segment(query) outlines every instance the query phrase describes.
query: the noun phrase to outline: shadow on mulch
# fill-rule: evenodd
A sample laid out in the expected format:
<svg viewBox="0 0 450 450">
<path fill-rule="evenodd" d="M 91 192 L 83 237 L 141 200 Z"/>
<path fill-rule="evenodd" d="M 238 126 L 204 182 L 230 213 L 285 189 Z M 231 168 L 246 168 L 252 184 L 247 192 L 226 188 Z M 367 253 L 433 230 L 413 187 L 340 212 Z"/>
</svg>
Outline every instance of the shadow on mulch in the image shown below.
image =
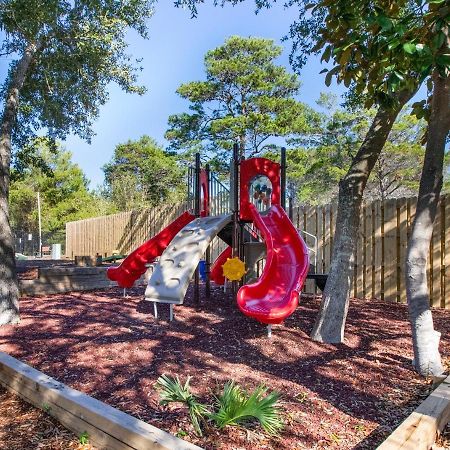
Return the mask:
<svg viewBox="0 0 450 450">
<path fill-rule="evenodd" d="M 0 350 L 5 351 L 65 383 L 172 433 L 189 433 L 189 440 L 207 448 L 283 449 L 346 448 L 371 449 L 381 442 L 398 423 L 409 414 L 428 392 L 428 384 L 414 373 L 411 366 L 412 352 L 406 306 L 376 301 L 352 300 L 347 323 L 345 344 L 330 345 L 313 342 L 309 337 L 320 301 L 312 297 L 303 297 L 299 308 L 283 325 L 274 326 L 272 339 L 267 339 L 265 327 L 241 315 L 230 296 L 216 286 L 209 301 L 203 297 L 199 305 L 193 305 L 191 287 L 184 305 L 175 307 L 175 322 L 168 322 L 168 305 L 161 305 L 158 312 L 160 321 L 153 318 L 153 305 L 143 301 L 143 288 L 128 290 L 128 298 L 123 298 L 121 289 L 53 296 L 22 300 L 22 323 L 17 327 L 6 327 L 0 342 Z M 278 438 L 268 439 L 258 432 L 248 434 L 240 430 L 232 429 L 200 439 L 195 437 L 183 408 L 161 408 L 153 383 L 163 373 L 180 376 L 183 381 L 190 374 L 194 392 L 203 398 L 209 397 L 228 380 L 232 379 L 250 388 L 262 383 L 281 392 L 286 419 L 286 431 Z M 435 310 L 436 328 L 443 332 L 442 353 L 447 356 L 450 348 L 448 334 L 450 311 Z"/>
</svg>

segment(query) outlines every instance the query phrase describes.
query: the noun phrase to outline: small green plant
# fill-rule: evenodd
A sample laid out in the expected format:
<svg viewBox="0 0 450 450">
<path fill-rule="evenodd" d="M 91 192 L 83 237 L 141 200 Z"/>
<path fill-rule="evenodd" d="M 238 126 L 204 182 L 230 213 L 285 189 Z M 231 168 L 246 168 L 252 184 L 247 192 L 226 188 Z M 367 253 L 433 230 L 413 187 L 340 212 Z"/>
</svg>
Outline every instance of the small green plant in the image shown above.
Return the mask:
<svg viewBox="0 0 450 450">
<path fill-rule="evenodd" d="M 190 418 L 196 432 L 199 436 L 202 436 L 201 422 L 204 421 L 209 412 L 206 406 L 198 402 L 196 398 L 192 393 L 190 387 L 190 376 L 183 386 L 178 377 L 173 378 L 163 375 L 158 378 L 157 383 L 161 390 L 160 395 L 160 402 L 162 405 L 166 405 L 172 402 L 179 402 L 183 403 L 188 407 Z"/>
<path fill-rule="evenodd" d="M 87 445 L 89 442 L 89 436 L 88 432 L 84 431 L 79 437 L 79 441 L 81 445 Z"/>
<path fill-rule="evenodd" d="M 340 436 L 335 433 L 331 433 L 329 436 L 330 440 L 338 444 L 339 444 L 341 440 Z"/>
<path fill-rule="evenodd" d="M 42 408 L 43 411 L 47 413 L 49 413 L 51 409 L 51 406 L 47 403 L 43 403 Z"/>
<path fill-rule="evenodd" d="M 296 394 L 294 398 L 300 403 L 304 403 L 307 399 L 308 401 L 308 392 L 304 391 L 302 392 L 298 392 L 300 393 Z"/>
<path fill-rule="evenodd" d="M 182 438 L 186 436 L 187 436 L 188 433 L 184 430 L 183 429 L 179 429 L 176 434 L 176 436 Z"/>
<path fill-rule="evenodd" d="M 260 423 L 265 432 L 272 435 L 276 435 L 284 427 L 278 405 L 279 394 L 275 392 L 268 393 L 268 389 L 262 385 L 249 394 L 238 385 L 231 381 L 225 384 L 222 394 L 216 397 L 214 408 L 201 404 L 192 393 L 190 387 L 190 376 L 183 386 L 178 377 L 174 378 L 163 375 L 157 379 L 157 384 L 160 389 L 160 404 L 166 405 L 172 402 L 182 402 L 188 407 L 191 420 L 197 435 L 202 436 L 201 424 L 208 419 L 218 428 L 222 429 L 228 425 L 245 425 L 250 422 L 256 420 Z"/>
<path fill-rule="evenodd" d="M 220 430 L 227 425 L 233 425 L 244 424 L 249 421 L 253 420 L 257 420 L 268 434 L 275 435 L 283 428 L 283 424 L 277 403 L 279 398 L 279 394 L 275 392 L 267 393 L 268 389 L 262 385 L 256 388 L 252 393 L 248 394 L 238 385 L 231 381 L 225 384 L 223 392 L 217 399 L 217 410 L 209 416 Z"/>
</svg>

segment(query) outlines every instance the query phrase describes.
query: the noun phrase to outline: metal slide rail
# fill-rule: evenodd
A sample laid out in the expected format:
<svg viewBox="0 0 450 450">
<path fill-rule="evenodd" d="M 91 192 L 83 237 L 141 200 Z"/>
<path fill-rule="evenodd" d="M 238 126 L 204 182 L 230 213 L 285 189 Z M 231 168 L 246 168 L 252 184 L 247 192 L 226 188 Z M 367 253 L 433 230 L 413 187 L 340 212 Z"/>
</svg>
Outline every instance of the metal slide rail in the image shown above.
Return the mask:
<svg viewBox="0 0 450 450">
<path fill-rule="evenodd" d="M 230 204 L 230 189 L 218 178 L 216 174 L 209 172 L 209 181 L 210 215 L 215 216 L 229 213 L 231 211 Z M 195 208 L 195 191 L 196 187 L 195 180 L 196 174 L 195 167 L 190 166 L 188 169 L 188 180 L 187 187 L 188 185 L 187 195 L 189 208 L 194 211 Z M 201 195 L 204 195 L 201 190 Z"/>
<path fill-rule="evenodd" d="M 229 213 L 231 211 L 230 204 L 230 189 L 226 185 L 221 182 L 215 174 L 210 172 L 209 188 L 210 194 L 210 214 L 215 216 Z"/>
<path fill-rule="evenodd" d="M 318 241 L 317 236 L 314 235 L 306 231 L 301 229 L 297 229 L 298 232 L 304 236 L 305 243 L 309 254 L 310 260 L 312 259 L 315 270 L 317 273 L 317 261 L 318 245 Z M 313 247 L 310 247 L 307 242 L 307 238 L 312 238 L 314 242 Z M 314 253 L 313 258 L 311 257 L 311 253 Z"/>
</svg>

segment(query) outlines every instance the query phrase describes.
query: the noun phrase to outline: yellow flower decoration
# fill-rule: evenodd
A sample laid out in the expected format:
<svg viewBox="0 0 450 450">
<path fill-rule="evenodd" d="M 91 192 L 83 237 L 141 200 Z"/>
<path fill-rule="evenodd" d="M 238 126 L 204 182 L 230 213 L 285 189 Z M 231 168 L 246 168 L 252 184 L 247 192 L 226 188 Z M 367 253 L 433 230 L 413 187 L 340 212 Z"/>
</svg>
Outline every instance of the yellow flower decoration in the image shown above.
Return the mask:
<svg viewBox="0 0 450 450">
<path fill-rule="evenodd" d="M 228 280 L 233 281 L 237 281 L 241 279 L 245 275 L 246 271 L 244 262 L 237 257 L 232 258 L 228 258 L 226 262 L 222 265 L 223 274 Z"/>
</svg>

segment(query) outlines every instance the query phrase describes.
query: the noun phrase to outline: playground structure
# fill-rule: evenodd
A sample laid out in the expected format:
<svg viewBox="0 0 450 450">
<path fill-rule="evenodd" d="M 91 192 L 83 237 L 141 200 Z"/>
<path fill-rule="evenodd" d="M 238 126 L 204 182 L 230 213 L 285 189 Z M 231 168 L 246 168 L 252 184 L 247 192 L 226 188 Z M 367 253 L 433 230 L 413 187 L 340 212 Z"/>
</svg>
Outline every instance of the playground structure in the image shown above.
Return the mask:
<svg viewBox="0 0 450 450">
<path fill-rule="evenodd" d="M 146 270 L 150 263 L 154 263 L 154 269 L 145 292 L 145 300 L 153 302 L 156 316 L 158 303 L 170 304 L 170 318 L 173 318 L 173 305 L 182 305 L 190 281 L 194 276 L 194 299 L 199 300 L 199 261 L 206 254 L 206 295 L 210 296 L 210 280 L 220 285 L 225 283 L 224 265 L 233 258 L 244 263 L 247 270 L 235 279 L 228 274 L 240 310 L 246 315 L 268 326 L 269 336 L 271 332 L 271 325 L 283 322 L 297 307 L 301 290 L 310 269 L 308 250 L 302 238 L 285 211 L 286 205 L 285 148 L 281 152 L 281 165 L 266 158 L 239 159 L 237 146 L 235 144 L 230 175 L 229 206 L 222 214 L 214 215 L 213 199 L 219 181 L 208 167 L 201 169 L 200 154 L 196 155 L 195 168 L 191 169 L 188 183 L 190 198 L 193 204 L 192 211 L 186 211 L 159 233 L 134 251 L 119 266 L 108 269 L 108 277 L 124 288 L 132 287 L 134 283 Z M 228 245 L 211 266 L 208 249 L 212 239 L 217 236 Z M 266 262 L 259 277 L 257 266 L 264 258 Z M 317 281 L 323 281 L 323 276 L 309 275 Z"/>
</svg>

